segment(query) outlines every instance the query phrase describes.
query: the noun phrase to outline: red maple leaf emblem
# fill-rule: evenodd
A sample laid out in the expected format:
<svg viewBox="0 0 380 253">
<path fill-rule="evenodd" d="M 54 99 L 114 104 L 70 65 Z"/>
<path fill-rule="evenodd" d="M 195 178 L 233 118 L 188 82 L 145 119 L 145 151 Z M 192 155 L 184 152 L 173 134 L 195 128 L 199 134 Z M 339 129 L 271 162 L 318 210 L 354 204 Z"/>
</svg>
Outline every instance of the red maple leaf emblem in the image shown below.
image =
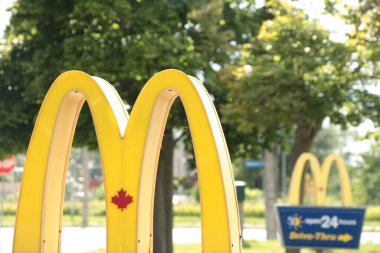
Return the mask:
<svg viewBox="0 0 380 253">
<path fill-rule="evenodd" d="M 133 197 L 130 195 L 128 194 L 127 196 L 127 192 L 125 190 L 121 189 L 122 190 L 118 191 L 117 195 L 114 195 L 112 198 L 111 202 L 116 205 L 117 205 L 118 209 L 120 209 L 123 211 L 124 208 L 128 208 L 126 207 L 133 202 Z"/>
</svg>

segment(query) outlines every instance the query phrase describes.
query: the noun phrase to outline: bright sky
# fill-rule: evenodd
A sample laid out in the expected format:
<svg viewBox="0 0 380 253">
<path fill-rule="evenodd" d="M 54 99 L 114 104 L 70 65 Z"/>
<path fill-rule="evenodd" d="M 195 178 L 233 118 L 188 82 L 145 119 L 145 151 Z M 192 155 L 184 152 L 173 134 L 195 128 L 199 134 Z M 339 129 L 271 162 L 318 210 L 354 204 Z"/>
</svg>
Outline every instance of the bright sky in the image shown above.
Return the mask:
<svg viewBox="0 0 380 253">
<path fill-rule="evenodd" d="M 293 6 L 297 7 L 304 10 L 308 15 L 312 19 L 317 21 L 323 26 L 331 32 L 330 38 L 335 41 L 339 42 L 343 42 L 346 40 L 345 33 L 349 32 L 352 28 L 344 23 L 344 21 L 337 17 L 331 15 L 323 14 L 324 9 L 325 5 L 324 1 L 320 0 L 300 0 L 298 1 L 291 2 Z M 348 4 L 356 6 L 358 5 L 358 0 L 345 0 Z"/>
<path fill-rule="evenodd" d="M 11 7 L 14 0 L 0 0 L 0 38 L 4 37 L 3 36 L 4 31 L 9 21 L 11 13 L 6 11 L 9 7 Z"/>
</svg>

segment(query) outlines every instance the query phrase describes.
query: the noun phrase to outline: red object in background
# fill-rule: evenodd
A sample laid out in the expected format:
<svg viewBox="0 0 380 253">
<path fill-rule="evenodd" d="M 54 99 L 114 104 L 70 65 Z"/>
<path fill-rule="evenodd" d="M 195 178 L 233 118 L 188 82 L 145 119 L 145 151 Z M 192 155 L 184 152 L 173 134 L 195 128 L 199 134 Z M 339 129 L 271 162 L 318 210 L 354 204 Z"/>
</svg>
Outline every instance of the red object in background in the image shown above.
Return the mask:
<svg viewBox="0 0 380 253">
<path fill-rule="evenodd" d="M 91 179 L 90 182 L 90 188 L 96 188 L 100 186 L 103 182 L 103 180 L 97 179 Z"/>
<path fill-rule="evenodd" d="M 9 156 L 6 160 L 2 161 L 0 161 L 0 174 L 7 174 L 11 172 L 15 167 L 16 165 L 16 161 L 14 156 Z"/>
</svg>

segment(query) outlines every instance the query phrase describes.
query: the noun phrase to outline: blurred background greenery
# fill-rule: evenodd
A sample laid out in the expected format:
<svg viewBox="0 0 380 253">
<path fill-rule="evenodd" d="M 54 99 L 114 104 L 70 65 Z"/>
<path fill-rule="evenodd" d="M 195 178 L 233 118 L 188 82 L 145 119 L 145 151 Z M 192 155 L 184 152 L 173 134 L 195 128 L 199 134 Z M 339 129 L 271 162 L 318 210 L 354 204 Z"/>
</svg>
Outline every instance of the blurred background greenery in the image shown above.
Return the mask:
<svg viewBox="0 0 380 253">
<path fill-rule="evenodd" d="M 0 41 L 0 159 L 16 154 L 17 167 L 10 175 L 1 175 L 1 196 L 0 217 L 2 226 L 13 226 L 26 149 L 39 108 L 50 85 L 59 74 L 67 70 L 76 69 L 104 78 L 116 88 L 128 109 L 132 108 L 136 97 L 146 81 L 158 71 L 169 68 L 179 69 L 200 79 L 210 93 L 219 114 L 231 155 L 236 180 L 246 181 L 245 226 L 266 227 L 269 240 L 276 237 L 275 219 L 265 219 L 274 215 L 274 203 L 287 203 L 287 191 L 293 166 L 300 153 L 311 151 L 322 161 L 329 153 L 336 153 L 344 157 L 350 172 L 355 205 L 367 206 L 365 229 L 380 230 L 380 134 L 378 130 L 380 106 L 379 70 L 380 4 L 378 0 L 194 0 L 13 0 L 0 2 L 1 7 L 8 3 L 9 21 L 4 13 L 0 18 L 7 25 Z M 155 203 L 155 219 L 166 219 L 166 224 L 155 225 L 155 252 L 173 252 L 171 230 L 173 226 L 200 226 L 200 211 L 196 169 L 189 130 L 181 103 L 177 101 L 173 106 L 165 133 L 157 177 L 156 190 Z M 105 225 L 105 211 L 102 172 L 90 110 L 85 105 L 79 120 L 68 170 L 63 223 L 67 225 Z M 336 170 L 332 170 L 329 185 L 328 205 L 340 205 L 340 187 Z M 302 202 L 313 205 L 315 189 L 308 167 L 304 176 Z M 248 159 L 264 163 L 262 168 L 250 169 L 243 165 Z M 89 152 L 89 159 L 84 160 L 85 152 Z M 370 246 L 366 252 L 374 252 Z"/>
</svg>

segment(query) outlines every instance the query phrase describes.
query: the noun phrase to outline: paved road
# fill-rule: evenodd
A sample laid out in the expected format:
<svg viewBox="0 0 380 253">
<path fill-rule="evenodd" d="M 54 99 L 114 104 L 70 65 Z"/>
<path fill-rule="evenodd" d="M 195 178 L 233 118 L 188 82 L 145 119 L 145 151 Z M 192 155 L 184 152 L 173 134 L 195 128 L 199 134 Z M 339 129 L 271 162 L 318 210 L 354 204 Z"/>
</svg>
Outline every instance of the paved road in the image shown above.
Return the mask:
<svg viewBox="0 0 380 253">
<path fill-rule="evenodd" d="M 63 227 L 62 242 L 62 253 L 79 253 L 94 250 L 101 248 L 105 248 L 106 242 L 106 231 L 104 227 L 89 227 L 85 228 L 75 227 Z M 175 244 L 201 243 L 201 228 L 191 227 L 181 227 L 179 228 L 174 228 L 173 233 L 173 240 Z M 13 237 L 13 228 L 0 228 L 0 253 L 11 253 Z M 264 241 L 266 237 L 266 233 L 265 229 L 259 228 L 248 228 L 244 230 L 244 238 L 247 240 L 253 240 Z M 361 238 L 361 243 L 368 243 L 370 242 L 380 244 L 380 232 L 363 232 Z"/>
</svg>

